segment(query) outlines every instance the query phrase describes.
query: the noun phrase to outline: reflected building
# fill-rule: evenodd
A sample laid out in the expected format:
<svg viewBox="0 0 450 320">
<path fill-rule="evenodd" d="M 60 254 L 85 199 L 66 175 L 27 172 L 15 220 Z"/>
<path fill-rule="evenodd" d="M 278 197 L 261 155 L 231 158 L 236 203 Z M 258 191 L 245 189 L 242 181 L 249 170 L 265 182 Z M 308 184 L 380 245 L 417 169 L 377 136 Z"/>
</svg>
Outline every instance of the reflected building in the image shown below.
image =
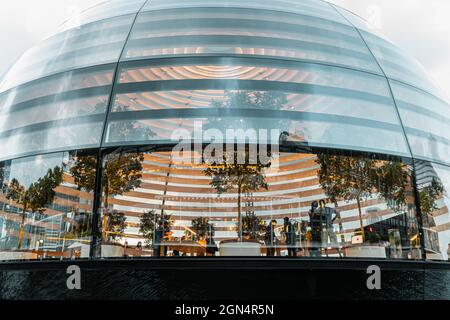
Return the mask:
<svg viewBox="0 0 450 320">
<path fill-rule="evenodd" d="M 234 1 L 111 0 L 82 13 L 40 44 L 26 52 L 0 82 L 0 260 L 181 256 L 285 256 L 290 248 L 301 258 L 372 258 L 414 260 L 447 260 L 450 241 L 450 216 L 448 210 L 450 136 L 448 100 L 429 79 L 421 65 L 351 12 L 326 2 L 317 0 Z M 243 159 L 239 164 L 225 161 L 229 156 Z M 258 162 L 246 155 L 256 150 Z M 231 152 L 216 156 L 221 147 Z M 260 164 L 263 155 L 269 162 Z"/>
</svg>

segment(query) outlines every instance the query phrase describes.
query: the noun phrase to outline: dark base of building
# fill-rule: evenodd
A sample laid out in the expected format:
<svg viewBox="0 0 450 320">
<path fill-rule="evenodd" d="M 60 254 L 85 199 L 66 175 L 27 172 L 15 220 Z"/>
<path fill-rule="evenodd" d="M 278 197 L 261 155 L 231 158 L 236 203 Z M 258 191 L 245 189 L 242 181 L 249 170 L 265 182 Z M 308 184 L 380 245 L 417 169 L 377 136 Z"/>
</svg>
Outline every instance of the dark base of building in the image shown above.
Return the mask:
<svg viewBox="0 0 450 320">
<path fill-rule="evenodd" d="M 421 300 L 426 299 L 450 299 L 450 265 L 446 263 L 414 262 L 391 262 L 371 260 L 309 260 L 282 258 L 247 259 L 229 258 L 212 259 L 166 258 L 162 259 L 60 261 L 13 263 L 0 264 L 0 299 L 50 300 L 73 299 L 169 300 L 230 300 L 261 299 L 265 300 L 342 299 L 362 300 L 369 299 Z M 74 264 L 81 268 L 81 290 L 68 290 L 66 283 L 68 276 L 67 267 Z M 381 290 L 369 290 L 367 286 L 368 273 L 367 268 L 373 264 L 381 268 Z"/>
</svg>

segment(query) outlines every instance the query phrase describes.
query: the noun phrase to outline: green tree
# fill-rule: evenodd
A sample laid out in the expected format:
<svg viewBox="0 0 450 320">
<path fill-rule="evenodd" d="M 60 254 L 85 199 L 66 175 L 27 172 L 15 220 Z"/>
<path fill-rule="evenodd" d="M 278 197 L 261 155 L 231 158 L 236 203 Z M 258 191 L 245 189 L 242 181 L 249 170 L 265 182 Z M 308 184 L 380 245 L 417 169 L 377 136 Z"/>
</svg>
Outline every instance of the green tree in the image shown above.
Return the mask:
<svg viewBox="0 0 450 320">
<path fill-rule="evenodd" d="M 109 126 L 109 131 L 110 133 L 108 139 L 111 141 L 133 141 L 137 140 L 142 141 L 149 140 L 157 134 L 148 127 L 142 124 L 137 121 L 133 120 L 132 121 L 112 122 Z M 130 110 L 130 108 L 126 106 L 121 106 L 119 105 L 114 108 L 114 112 L 125 112 Z"/>
<path fill-rule="evenodd" d="M 433 211 L 437 210 L 438 208 L 436 204 L 436 201 L 439 197 L 444 191 L 443 185 L 437 180 L 434 177 L 429 185 L 419 187 L 419 195 L 420 207 L 422 215 L 432 215 Z"/>
<path fill-rule="evenodd" d="M 225 99 L 221 100 L 212 100 L 210 104 L 210 108 L 217 109 L 252 109 L 269 110 L 292 109 L 288 104 L 287 96 L 285 93 L 276 91 L 225 91 L 224 94 Z M 255 119 L 238 118 L 212 118 L 205 127 L 219 129 L 225 127 L 236 129 L 240 128 L 247 129 L 265 129 L 269 130 L 273 128 L 279 129 L 281 128 L 285 128 L 288 121 L 282 119 L 266 118 L 259 118 L 256 122 Z"/>
<path fill-rule="evenodd" d="M 376 193 L 386 200 L 389 207 L 394 211 L 398 211 L 403 207 L 406 202 L 406 197 L 407 189 L 410 185 L 410 175 L 407 166 L 403 163 L 391 161 L 383 161 L 357 156 L 348 157 L 325 154 L 321 154 L 317 156 L 317 162 L 320 166 L 318 173 L 320 183 L 328 198 L 335 203 L 339 200 L 352 201 L 356 201 L 358 208 L 359 217 L 361 232 L 364 240 L 365 236 L 362 214 L 361 202 Z"/>
<path fill-rule="evenodd" d="M 49 169 L 45 176 L 41 177 L 27 188 L 21 185 L 19 181 L 14 177 L 9 183 L 4 184 L 5 195 L 7 199 L 12 200 L 17 204 L 22 206 L 21 223 L 18 245 L 18 249 L 21 249 L 22 245 L 25 226 L 25 221 L 28 210 L 41 213 L 45 212 L 48 205 L 52 203 L 56 193 L 54 189 L 62 183 L 63 179 L 63 169 L 57 166 L 55 168 Z"/>
<path fill-rule="evenodd" d="M 71 220 L 71 227 L 70 231 L 65 232 L 61 235 L 66 238 L 72 239 L 88 237 L 92 236 L 91 222 L 92 224 L 92 213 L 88 212 L 80 212 L 80 209 L 73 206 L 68 214 L 72 216 Z"/>
<path fill-rule="evenodd" d="M 109 197 L 116 195 L 121 195 L 127 192 L 131 191 L 140 186 L 141 182 L 144 157 L 143 153 L 121 153 L 108 155 L 105 159 L 102 175 L 102 186 L 104 207 L 106 210 L 103 222 L 102 233 L 105 238 L 107 232 L 113 232 L 112 230 L 108 230 L 107 226 L 111 227 L 114 226 L 107 222 L 108 216 L 111 214 L 108 212 L 109 206 Z M 70 170 L 70 172 L 79 190 L 83 189 L 89 192 L 94 191 L 96 179 L 97 157 L 95 156 L 78 157 Z"/>
<path fill-rule="evenodd" d="M 173 221 L 170 215 L 164 215 L 164 217 L 161 215 L 156 213 L 155 210 L 150 210 L 143 213 L 140 218 L 140 232 L 143 236 L 145 240 L 145 244 L 148 248 L 155 242 L 155 238 L 156 234 L 155 233 L 158 228 L 165 225 L 166 227 L 166 232 L 168 232 L 172 229 Z"/>
<path fill-rule="evenodd" d="M 253 211 L 247 211 L 243 217 L 242 222 L 243 236 L 253 240 L 260 240 L 261 236 L 261 234 L 265 232 L 265 227 L 264 220 L 263 220 L 256 215 Z"/>
<path fill-rule="evenodd" d="M 191 223 L 192 229 L 196 234 L 194 235 L 194 239 L 197 240 L 203 239 L 208 235 L 212 237 L 215 233 L 215 228 L 213 224 L 209 222 L 209 218 L 205 217 L 197 217 L 199 218 L 192 219 Z"/>
<path fill-rule="evenodd" d="M 241 164 L 237 150 L 231 153 L 225 152 L 222 161 L 219 159 L 214 159 L 210 164 L 205 171 L 205 175 L 211 177 L 210 185 L 216 190 L 219 195 L 231 191 L 237 192 L 238 222 L 238 230 L 239 240 L 242 241 L 242 225 L 241 202 L 242 194 L 246 194 L 263 189 L 268 190 L 268 186 L 264 172 L 264 169 L 271 167 L 271 163 L 264 164 L 258 159 L 255 161 L 250 161 L 249 151 L 246 149 L 244 156 L 244 160 Z"/>
<path fill-rule="evenodd" d="M 126 218 L 123 212 L 120 212 L 116 210 L 112 210 L 109 214 L 108 225 L 106 229 L 109 231 L 107 237 L 112 240 L 120 239 L 123 237 L 125 228 L 126 226 Z"/>
<path fill-rule="evenodd" d="M 433 177 L 431 182 L 418 186 L 418 191 L 423 225 L 425 234 L 424 233 L 425 244 L 426 248 L 432 250 L 436 251 L 440 251 L 439 246 L 439 242 L 437 232 L 433 229 L 436 225 L 433 215 L 435 211 L 439 209 L 437 205 L 437 201 L 444 191 L 444 187 L 439 180 Z"/>
<path fill-rule="evenodd" d="M 375 186 L 375 190 L 388 202 L 388 206 L 395 212 L 401 211 L 406 203 L 407 192 L 408 190 L 412 191 L 410 170 L 409 170 L 407 165 L 401 162 L 389 161 L 379 161 L 373 160 L 375 168 L 373 172 L 372 180 Z"/>
</svg>

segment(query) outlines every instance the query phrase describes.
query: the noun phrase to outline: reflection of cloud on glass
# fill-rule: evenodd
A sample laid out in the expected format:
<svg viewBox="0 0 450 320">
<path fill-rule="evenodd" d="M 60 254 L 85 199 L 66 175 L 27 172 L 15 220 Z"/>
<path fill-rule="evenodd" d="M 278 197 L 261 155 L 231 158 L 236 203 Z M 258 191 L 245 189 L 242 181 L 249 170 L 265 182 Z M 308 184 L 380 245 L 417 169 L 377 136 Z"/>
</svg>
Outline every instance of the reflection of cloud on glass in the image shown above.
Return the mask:
<svg viewBox="0 0 450 320">
<path fill-rule="evenodd" d="M 66 22 L 65 27 L 68 29 L 75 28 L 79 29 L 81 25 L 81 18 L 80 16 L 82 11 L 80 7 L 75 5 L 71 5 L 66 9 L 67 15 L 71 18 Z"/>
<path fill-rule="evenodd" d="M 34 157 L 14 160 L 14 164 L 10 168 L 9 176 L 18 180 L 21 185 L 28 186 L 42 177 L 47 173 L 49 167 L 54 167 L 61 166 L 61 163 L 64 162 L 64 155 L 58 154 L 50 154 L 48 155 L 42 155 Z M 45 162 L 45 166 L 41 165 Z"/>
<path fill-rule="evenodd" d="M 367 16 L 367 26 L 369 29 L 373 29 L 378 30 L 382 29 L 381 13 L 381 9 L 379 6 L 375 5 L 371 5 L 367 7 L 368 18 Z"/>
</svg>

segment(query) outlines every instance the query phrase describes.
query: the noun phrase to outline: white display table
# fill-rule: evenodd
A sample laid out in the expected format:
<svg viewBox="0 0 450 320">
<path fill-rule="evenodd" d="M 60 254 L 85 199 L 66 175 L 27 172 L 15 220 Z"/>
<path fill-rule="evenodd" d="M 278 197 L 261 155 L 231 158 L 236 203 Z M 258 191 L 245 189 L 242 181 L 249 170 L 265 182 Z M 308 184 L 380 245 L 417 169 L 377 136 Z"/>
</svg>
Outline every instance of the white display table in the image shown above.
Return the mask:
<svg viewBox="0 0 450 320">
<path fill-rule="evenodd" d="M 254 242 L 227 242 L 223 243 L 220 243 L 220 256 L 261 256 L 261 244 Z"/>
<path fill-rule="evenodd" d="M 367 258 L 386 258 L 386 248 L 383 246 L 369 246 L 362 245 L 358 246 L 354 246 L 345 248 L 345 251 L 346 257 Z"/>
<path fill-rule="evenodd" d="M 108 244 L 102 244 L 101 247 L 101 257 L 107 258 L 110 257 L 123 257 L 124 255 L 124 247 L 120 245 Z"/>
</svg>

